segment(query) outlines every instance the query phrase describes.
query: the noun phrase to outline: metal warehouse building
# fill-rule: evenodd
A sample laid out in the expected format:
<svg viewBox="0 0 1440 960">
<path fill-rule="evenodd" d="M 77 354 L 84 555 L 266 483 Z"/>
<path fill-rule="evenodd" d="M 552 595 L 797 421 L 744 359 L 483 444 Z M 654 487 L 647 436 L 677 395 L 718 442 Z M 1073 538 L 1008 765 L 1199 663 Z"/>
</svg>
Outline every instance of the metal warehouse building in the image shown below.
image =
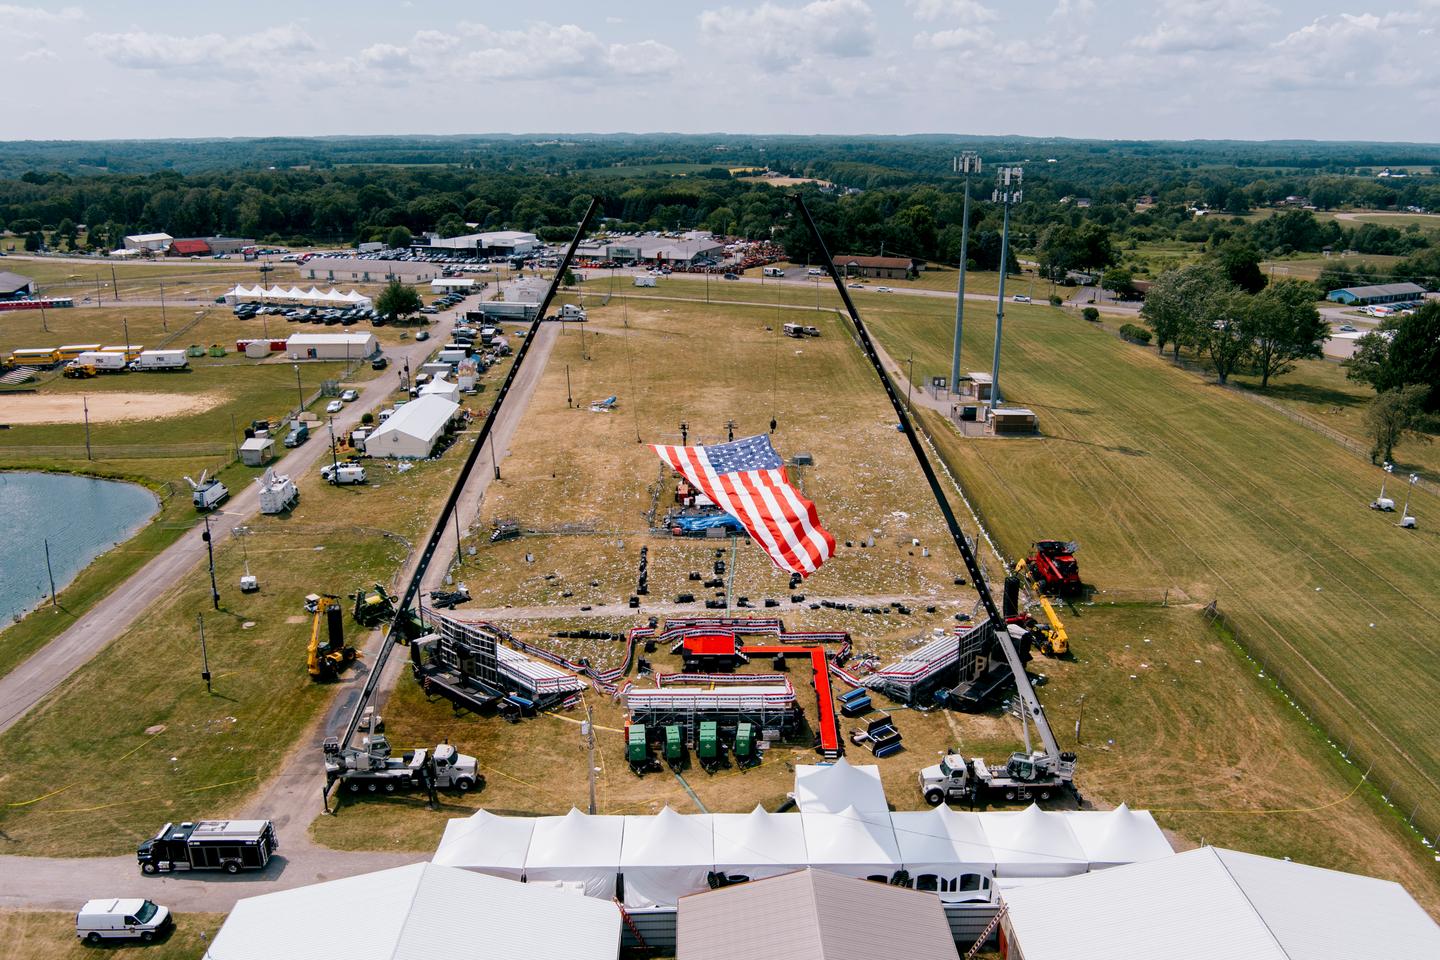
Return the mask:
<svg viewBox="0 0 1440 960">
<path fill-rule="evenodd" d="M 1330 291 L 1327 300 L 1348 305 L 1363 305 L 1415 301 L 1424 298 L 1426 289 L 1416 284 L 1407 282 L 1343 288 Z"/>
<path fill-rule="evenodd" d="M 415 241 L 411 246 L 417 253 L 441 253 L 457 256 L 512 256 L 529 254 L 539 249 L 543 245 L 535 234 L 521 231 L 493 231 L 446 238 L 433 237 Z"/>
<path fill-rule="evenodd" d="M 317 257 L 300 266 L 301 277 L 314 280 L 381 283 L 396 280 L 411 283 L 436 279 L 442 276 L 444 268 L 441 264 L 412 261 L 384 260 L 367 260 L 351 257 Z"/>
<path fill-rule="evenodd" d="M 293 359 L 352 360 L 367 358 L 378 351 L 378 341 L 373 333 L 306 334 L 294 334 L 286 342 L 286 354 Z"/>
</svg>

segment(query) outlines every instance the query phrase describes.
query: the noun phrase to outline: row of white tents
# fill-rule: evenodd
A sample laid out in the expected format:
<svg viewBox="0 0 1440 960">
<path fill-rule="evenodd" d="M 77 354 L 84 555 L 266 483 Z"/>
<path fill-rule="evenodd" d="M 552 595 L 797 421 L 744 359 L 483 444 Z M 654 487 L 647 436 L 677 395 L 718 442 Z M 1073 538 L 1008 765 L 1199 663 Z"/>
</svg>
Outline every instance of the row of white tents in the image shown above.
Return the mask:
<svg viewBox="0 0 1440 960">
<path fill-rule="evenodd" d="M 249 287 L 238 285 L 224 295 L 227 303 L 236 303 L 255 300 L 290 301 L 302 304 L 332 306 L 354 306 L 369 308 L 372 304 L 371 298 L 353 289 L 343 293 L 332 287 L 326 292 L 312 286 L 307 292 L 297 287 L 285 288 L 274 285 L 267 288 L 260 285 Z"/>
<path fill-rule="evenodd" d="M 992 904 L 995 886 L 1018 885 L 1171 855 L 1172 850 L 1150 814 L 1121 807 L 1111 811 L 1045 812 L 1034 806 L 1019 812 L 960 813 L 945 806 L 923 811 L 892 812 L 876 803 L 868 781 L 880 786 L 876 767 L 851 767 L 843 760 L 834 766 L 797 766 L 797 813 L 770 813 L 759 807 L 747 814 L 680 814 L 667 807 L 655 816 L 591 816 L 573 809 L 564 816 L 530 818 L 498 816 L 485 811 L 449 822 L 432 862 L 516 880 L 582 883 L 587 895 L 608 899 L 618 895 L 617 875 L 623 877 L 623 902 L 630 909 L 673 908 L 681 896 L 710 889 L 712 874 L 756 880 L 811 866 L 850 876 L 889 882 L 903 869 L 916 889 L 927 890 L 952 903 Z"/>
</svg>

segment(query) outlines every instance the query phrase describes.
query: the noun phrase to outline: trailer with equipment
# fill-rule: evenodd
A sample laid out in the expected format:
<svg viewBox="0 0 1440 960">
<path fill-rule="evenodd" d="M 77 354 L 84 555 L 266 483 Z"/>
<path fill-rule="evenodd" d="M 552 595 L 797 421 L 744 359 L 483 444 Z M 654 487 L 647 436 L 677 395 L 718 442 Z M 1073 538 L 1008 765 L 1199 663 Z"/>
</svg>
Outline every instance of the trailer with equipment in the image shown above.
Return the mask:
<svg viewBox="0 0 1440 960">
<path fill-rule="evenodd" d="M 356 622 L 365 627 L 375 626 L 386 620 L 393 618 L 396 612 L 395 602 L 382 585 L 376 582 L 370 591 L 360 590 L 349 596 L 354 602 L 353 615 Z"/>
<path fill-rule="evenodd" d="M 142 842 L 137 849 L 137 859 L 144 874 L 214 869 L 234 874 L 246 869 L 264 869 L 279 846 L 272 821 L 266 820 L 216 820 L 165 824 L 153 837 Z"/>
<path fill-rule="evenodd" d="M 192 501 L 197 511 L 206 511 L 215 509 L 229 496 L 229 492 L 225 485 L 217 479 L 208 477 L 208 472 L 202 471 L 201 477 L 198 482 L 187 476 L 185 478 L 192 488 Z"/>
<path fill-rule="evenodd" d="M 387 736 L 372 732 L 363 737 L 359 748 L 343 748 L 338 737 L 327 737 L 321 746 L 324 751 L 327 788 L 338 783 L 349 792 L 387 792 L 428 788 L 445 789 L 452 788 L 464 794 L 482 784 L 475 757 L 458 753 L 453 746 L 443 743 L 428 751 L 422 748 L 404 751 L 400 756 L 394 756 Z"/>
</svg>

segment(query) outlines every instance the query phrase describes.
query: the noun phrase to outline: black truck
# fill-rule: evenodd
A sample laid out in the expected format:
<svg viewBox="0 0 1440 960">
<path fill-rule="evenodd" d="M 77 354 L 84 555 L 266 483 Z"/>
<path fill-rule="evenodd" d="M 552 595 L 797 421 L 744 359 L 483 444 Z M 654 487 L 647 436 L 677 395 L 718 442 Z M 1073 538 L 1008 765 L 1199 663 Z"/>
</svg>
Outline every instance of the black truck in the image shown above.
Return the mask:
<svg viewBox="0 0 1440 960">
<path fill-rule="evenodd" d="M 165 824 L 152 838 L 141 843 L 137 850 L 137 859 L 144 874 L 178 871 L 221 869 L 233 875 L 245 869 L 263 869 L 279 846 L 272 821 L 265 820 L 216 820 Z"/>
</svg>

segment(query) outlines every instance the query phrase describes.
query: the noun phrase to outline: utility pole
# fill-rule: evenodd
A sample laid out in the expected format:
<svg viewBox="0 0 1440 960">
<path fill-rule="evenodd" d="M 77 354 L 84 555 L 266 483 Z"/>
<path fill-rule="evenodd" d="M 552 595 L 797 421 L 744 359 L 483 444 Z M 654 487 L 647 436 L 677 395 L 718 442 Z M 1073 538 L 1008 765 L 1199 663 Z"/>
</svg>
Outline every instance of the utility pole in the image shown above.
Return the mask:
<svg viewBox="0 0 1440 960">
<path fill-rule="evenodd" d="M 459 522 L 459 503 L 457 499 L 455 507 L 452 511 L 452 516 L 454 523 L 457 542 L 456 545 L 456 562 L 457 568 L 463 565 L 461 528 Z"/>
<path fill-rule="evenodd" d="M 122 327 L 125 344 L 125 351 L 127 358 L 130 352 L 130 341 L 128 333 L 128 319 L 122 316 Z"/>
<path fill-rule="evenodd" d="M 570 368 L 568 364 L 565 365 L 565 370 L 567 389 L 567 408 L 573 407 L 573 399 L 570 376 Z"/>
<path fill-rule="evenodd" d="M 118 287 L 118 280 L 113 263 L 111 267 L 112 277 L 112 286 L 114 297 L 116 302 L 119 302 L 120 298 Z"/>
<path fill-rule="evenodd" d="M 1002 167 L 997 171 L 997 187 L 992 196 L 993 200 L 1002 204 L 1004 211 L 1000 260 L 1000 273 L 997 302 L 997 311 L 990 397 L 990 409 L 992 413 L 1001 401 L 1000 384 L 1000 367 L 1005 289 L 1008 261 L 1008 235 L 1011 206 L 1022 199 L 1023 193 L 1021 186 L 1023 175 L 1023 168 L 1016 166 Z"/>
<path fill-rule="evenodd" d="M 688 445 L 688 423 L 682 420 L 680 423 L 680 428 L 682 440 L 682 446 Z"/>
<path fill-rule="evenodd" d="M 166 318 L 165 297 L 163 281 L 160 281 L 160 296 L 162 316 L 162 329 L 168 332 L 168 323 Z"/>
<path fill-rule="evenodd" d="M 962 346 L 963 316 L 968 255 L 968 241 L 971 175 L 981 173 L 982 163 L 977 152 L 965 151 L 954 159 L 954 171 L 964 175 L 964 197 L 961 246 L 960 251 L 956 314 L 950 380 L 951 391 L 958 392 L 960 377 L 960 362 Z"/>
<path fill-rule="evenodd" d="M 203 614 L 197 614 L 197 620 L 199 628 L 199 639 L 202 656 L 202 678 L 206 685 L 208 695 L 214 694 L 211 687 L 211 674 L 208 667 L 208 654 L 204 632 L 203 619 Z"/>
<path fill-rule="evenodd" d="M 300 365 L 297 363 L 293 365 L 295 371 L 297 384 L 297 420 L 304 407 L 303 389 L 301 382 Z"/>
<path fill-rule="evenodd" d="M 498 462 L 495 451 L 495 440 L 493 434 L 490 438 L 490 449 L 492 460 L 492 466 L 494 474 L 494 478 L 497 482 L 502 478 L 498 466 Z"/>
<path fill-rule="evenodd" d="M 212 586 L 212 600 L 214 607 L 217 611 L 220 609 L 218 587 L 216 581 L 213 547 L 213 542 L 210 527 L 210 514 L 207 513 L 204 518 L 205 531 L 202 535 L 202 539 L 206 543 L 208 556 L 210 578 Z"/>
<path fill-rule="evenodd" d="M 44 549 L 47 572 L 50 586 L 52 603 L 52 609 L 58 609 L 58 603 L 51 564 L 51 558 L 47 539 L 44 540 Z"/>
<path fill-rule="evenodd" d="M 588 750 L 588 774 L 589 802 L 588 811 L 591 816 L 595 815 L 597 810 L 596 793 L 595 740 L 592 709 L 587 702 L 586 709 L 586 718 L 581 727 L 581 733 Z"/>
<path fill-rule="evenodd" d="M 84 424 L 85 443 L 87 454 L 87 460 L 93 460 L 91 448 L 89 423 L 88 418 L 88 396 L 82 394 L 82 404 Z"/>
<path fill-rule="evenodd" d="M 332 457 L 332 483 L 338 485 L 338 456 L 335 437 L 333 427 L 333 414 L 328 419 L 328 424 Z"/>
<path fill-rule="evenodd" d="M 912 399 L 913 385 L 913 361 L 914 357 L 913 349 L 907 362 L 907 395 L 906 402 L 907 408 L 913 412 L 913 403 Z"/>
</svg>

